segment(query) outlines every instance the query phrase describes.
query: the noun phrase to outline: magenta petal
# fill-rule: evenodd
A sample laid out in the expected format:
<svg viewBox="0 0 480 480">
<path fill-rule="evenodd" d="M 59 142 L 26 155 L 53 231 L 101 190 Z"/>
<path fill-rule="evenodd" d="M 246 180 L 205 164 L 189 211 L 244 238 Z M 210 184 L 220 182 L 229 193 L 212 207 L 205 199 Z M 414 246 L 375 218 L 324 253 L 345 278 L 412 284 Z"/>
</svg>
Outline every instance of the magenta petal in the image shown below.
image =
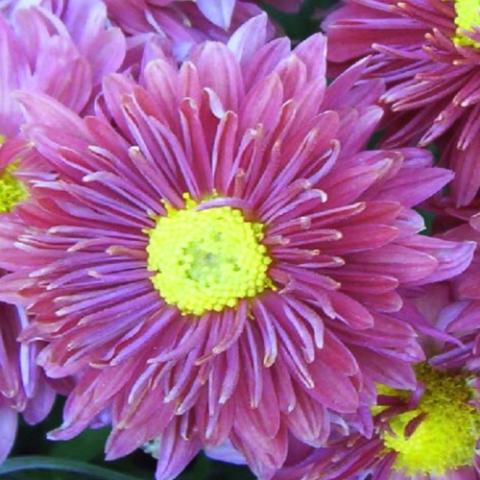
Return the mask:
<svg viewBox="0 0 480 480">
<path fill-rule="evenodd" d="M 245 460 L 243 456 L 236 450 L 230 442 L 227 442 L 217 447 L 208 448 L 204 450 L 205 455 L 212 459 L 237 465 L 241 465 L 245 464 Z"/>
<path fill-rule="evenodd" d="M 372 380 L 377 383 L 388 385 L 394 388 L 403 389 L 413 389 L 416 383 L 413 368 L 407 363 L 398 361 L 394 363 L 380 354 L 374 351 L 361 348 L 355 350 L 361 363 L 365 362 L 366 368 L 369 372 Z"/>
<path fill-rule="evenodd" d="M 262 480 L 271 480 L 276 472 L 284 463 L 287 455 L 288 439 L 286 434 L 286 430 L 282 428 L 275 437 L 263 442 L 261 438 L 255 446 L 247 437 L 248 432 L 244 430 L 238 430 L 233 437 L 233 445 L 244 453 L 246 459 L 251 469 L 258 478 Z"/>
<path fill-rule="evenodd" d="M 325 77 L 326 73 L 326 62 L 327 40 L 323 34 L 318 33 L 311 36 L 299 44 L 295 50 L 295 56 L 299 57 L 307 67 L 313 67 L 308 72 L 308 79 L 311 80 Z"/>
<path fill-rule="evenodd" d="M 329 296 L 333 310 L 338 317 L 347 324 L 356 329 L 367 328 L 374 326 L 374 320 L 370 312 L 358 302 L 340 292 L 332 292 Z"/>
<path fill-rule="evenodd" d="M 37 94 L 33 94 L 29 92 L 18 92 L 14 95 L 23 105 L 25 114 L 28 121 L 34 123 L 41 121 L 43 125 L 54 127 L 60 124 L 64 125 L 65 129 L 75 132 L 78 136 L 87 134 L 84 124 L 80 121 L 79 117 L 55 100 L 45 95 Z"/>
<path fill-rule="evenodd" d="M 239 103 L 244 94 L 244 88 L 239 66 L 238 62 L 231 51 L 226 46 L 216 42 L 207 42 L 197 49 L 192 57 L 192 61 L 197 67 L 200 75 L 203 81 L 203 86 L 211 88 L 219 97 L 225 108 L 230 110 L 237 111 Z"/>
<path fill-rule="evenodd" d="M 240 63 L 246 66 L 250 62 L 257 51 L 265 45 L 267 37 L 267 23 L 268 19 L 267 14 L 263 13 L 249 20 L 236 30 L 230 38 L 227 44 L 228 48 L 232 51 Z"/>
<path fill-rule="evenodd" d="M 328 419 L 328 414 L 325 408 L 319 405 L 304 393 L 297 395 L 297 402 L 294 409 L 290 413 L 287 418 L 287 422 L 293 435 L 299 440 L 309 445 L 320 447 L 325 443 L 328 438 L 330 431 Z"/>
<path fill-rule="evenodd" d="M 0 464 L 6 459 L 10 452 L 13 446 L 15 440 L 17 428 L 17 413 L 11 408 L 7 406 L 1 406 L 0 409 Z"/>
<path fill-rule="evenodd" d="M 477 152 L 480 147 L 480 142 L 477 135 L 471 145 L 465 150 L 457 152 L 451 152 L 452 160 L 452 167 L 456 173 L 452 183 L 452 187 L 454 194 L 457 199 L 458 206 L 470 204 L 474 199 L 480 186 L 480 177 L 478 165 L 478 156 Z"/>
<path fill-rule="evenodd" d="M 154 477 L 158 480 L 172 480 L 176 478 L 200 450 L 200 446 L 198 442 L 194 440 L 187 440 L 180 437 L 176 430 L 178 422 L 174 422 L 170 428 L 158 439 L 159 445 L 158 450 L 159 454 L 157 466 Z"/>
<path fill-rule="evenodd" d="M 310 365 L 310 372 L 314 385 L 312 389 L 306 392 L 314 399 L 318 400 L 331 410 L 342 413 L 353 413 L 358 407 L 358 394 L 350 378 L 344 375 L 334 367 L 319 359 Z"/>
<path fill-rule="evenodd" d="M 34 399 L 30 401 L 23 413 L 23 417 L 28 424 L 33 425 L 44 420 L 50 412 L 53 406 L 55 398 L 55 391 L 43 380 L 37 388 Z"/>
<path fill-rule="evenodd" d="M 352 255 L 352 260 L 357 264 L 360 269 L 376 272 L 393 276 L 402 282 L 409 282 L 418 281 L 432 274 L 438 267 L 438 262 L 434 256 L 401 246 L 387 246 L 379 248 L 374 254 L 368 252 L 357 253 Z"/>
<path fill-rule="evenodd" d="M 200 11 L 214 24 L 226 30 L 230 27 L 233 12 L 235 5 L 235 0 L 195 0 Z"/>
</svg>

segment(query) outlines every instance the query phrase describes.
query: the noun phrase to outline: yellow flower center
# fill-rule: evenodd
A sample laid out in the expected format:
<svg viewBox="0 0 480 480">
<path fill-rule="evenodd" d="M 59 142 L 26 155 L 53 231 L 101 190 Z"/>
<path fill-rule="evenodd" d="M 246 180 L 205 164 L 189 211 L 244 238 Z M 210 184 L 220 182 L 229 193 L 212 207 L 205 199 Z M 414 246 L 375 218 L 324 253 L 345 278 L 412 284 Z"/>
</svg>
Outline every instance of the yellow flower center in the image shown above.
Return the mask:
<svg viewBox="0 0 480 480">
<path fill-rule="evenodd" d="M 18 167 L 18 163 L 14 162 L 5 168 L 0 174 L 0 214 L 11 212 L 16 205 L 28 197 L 28 192 L 23 183 L 17 178 L 13 174 Z"/>
<path fill-rule="evenodd" d="M 473 390 L 467 383 L 467 377 L 463 374 L 454 375 L 444 372 L 434 370 L 424 363 L 417 368 L 417 377 L 425 386 L 425 391 L 416 409 L 398 415 L 390 421 L 391 432 L 386 431 L 383 435 L 384 444 L 389 449 L 398 453 L 394 469 L 404 471 L 409 475 L 433 475 L 442 476 L 448 471 L 473 464 L 476 444 L 480 433 L 480 413 L 470 402 L 473 398 Z M 405 434 L 405 427 L 421 413 L 426 416 L 410 436 Z M 404 399 L 405 391 L 398 394 Z"/>
<path fill-rule="evenodd" d="M 480 0 L 454 0 L 456 14 L 455 23 L 457 26 L 457 30 L 453 40 L 456 45 L 480 47 L 480 43 L 473 40 L 461 32 L 463 31 L 474 31 L 476 27 L 480 27 Z"/>
<path fill-rule="evenodd" d="M 156 272 L 152 278 L 153 285 L 168 304 L 177 306 L 183 314 L 201 315 L 209 311 L 221 311 L 227 307 L 234 307 L 240 299 L 254 297 L 272 284 L 266 272 L 271 261 L 265 246 L 261 242 L 264 236 L 263 225 L 246 221 L 240 210 L 225 206 L 198 210 L 198 204 L 185 193 L 186 208 L 177 210 L 167 204 L 167 215 L 158 218 L 155 227 L 148 232 L 149 242 L 147 249 L 149 270 Z"/>
</svg>

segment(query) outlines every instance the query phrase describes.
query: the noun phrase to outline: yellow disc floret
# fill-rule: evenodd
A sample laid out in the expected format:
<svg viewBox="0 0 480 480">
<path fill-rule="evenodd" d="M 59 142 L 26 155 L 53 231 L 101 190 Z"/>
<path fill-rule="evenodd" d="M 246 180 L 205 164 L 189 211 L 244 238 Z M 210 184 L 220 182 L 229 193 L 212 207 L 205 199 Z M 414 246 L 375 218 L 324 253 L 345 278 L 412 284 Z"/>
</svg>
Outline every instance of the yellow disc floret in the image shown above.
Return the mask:
<svg viewBox="0 0 480 480">
<path fill-rule="evenodd" d="M 386 431 L 383 435 L 385 447 L 398 453 L 394 468 L 410 475 L 433 475 L 442 476 L 448 471 L 473 464 L 476 444 L 480 433 L 480 413 L 470 402 L 473 397 L 473 390 L 468 384 L 467 378 L 464 374 L 455 375 L 435 370 L 423 363 L 417 369 L 417 377 L 425 386 L 425 391 L 416 409 L 398 415 L 389 421 L 391 431 Z M 422 413 L 424 417 L 410 436 L 405 431 L 408 424 Z"/>
<path fill-rule="evenodd" d="M 453 39 L 456 44 L 462 46 L 471 46 L 480 47 L 480 43 L 473 40 L 463 33 L 462 31 L 473 31 L 480 26 L 480 0 L 454 0 L 456 13 L 455 22 L 457 26 L 457 30 Z"/>
<path fill-rule="evenodd" d="M 28 197 L 28 192 L 23 183 L 17 178 L 13 174 L 18 167 L 17 162 L 14 162 L 4 169 L 0 174 L 0 214 L 11 212 L 16 205 Z"/>
<path fill-rule="evenodd" d="M 167 215 L 158 218 L 155 227 L 149 231 L 149 243 L 147 249 L 149 270 L 156 272 L 151 279 L 155 287 L 168 304 L 177 306 L 183 314 L 201 315 L 209 311 L 221 311 L 227 307 L 234 307 L 240 299 L 254 297 L 272 284 L 267 273 L 270 260 L 266 248 L 261 242 L 264 236 L 263 225 L 246 221 L 240 210 L 225 206 L 198 210 L 198 204 L 185 195 L 186 208 L 177 210 L 167 205 Z"/>
</svg>

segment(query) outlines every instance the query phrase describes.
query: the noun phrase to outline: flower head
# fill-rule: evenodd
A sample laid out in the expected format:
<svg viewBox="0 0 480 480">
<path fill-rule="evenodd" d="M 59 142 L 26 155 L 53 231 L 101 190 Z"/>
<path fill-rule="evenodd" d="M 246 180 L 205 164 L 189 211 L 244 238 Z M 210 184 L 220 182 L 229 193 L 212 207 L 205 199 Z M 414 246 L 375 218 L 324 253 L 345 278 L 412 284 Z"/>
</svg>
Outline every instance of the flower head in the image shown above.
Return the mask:
<svg viewBox="0 0 480 480">
<path fill-rule="evenodd" d="M 357 84 L 366 62 L 354 66 L 327 88 L 325 76 L 325 38 L 317 34 L 292 50 L 286 38 L 266 42 L 266 19 L 263 15 L 246 23 L 226 45 L 210 41 L 199 46 L 182 66 L 161 58 L 148 63 L 139 84 L 122 75 L 111 75 L 104 82 L 99 115 L 82 119 L 50 97 L 26 92 L 17 95 L 25 108 L 27 129 L 39 155 L 57 172 L 57 179 L 36 182 L 28 200 L 18 207 L 18 217 L 7 221 L 0 239 L 0 266 L 10 267 L 13 252 L 23 252 L 17 272 L 0 280 L 3 289 L 14 283 L 36 317 L 21 335 L 24 341 L 39 339 L 48 343 L 37 358 L 52 378 L 76 375 L 79 379 L 66 404 L 63 425 L 50 437 L 65 440 L 84 430 L 101 411 L 110 413 L 113 429 L 107 445 L 108 458 L 118 458 L 145 444 L 158 456 L 157 479 L 173 478 L 201 448 L 232 442 L 260 478 L 270 478 L 286 459 L 288 435 L 310 445 L 322 445 L 336 427 L 374 400 L 376 382 L 395 388 L 414 388 L 415 382 L 411 364 L 423 358 L 413 327 L 395 316 L 403 304 L 402 291 L 447 278 L 465 269 L 472 257 L 473 245 L 419 236 L 424 224 L 412 208 L 450 181 L 451 173 L 432 166 L 430 153 L 416 149 L 365 151 L 364 147 L 383 112 L 375 104 L 383 88 L 377 81 Z"/>
<path fill-rule="evenodd" d="M 329 16 L 324 24 L 330 40 L 330 50 L 329 57 L 333 64 L 347 64 L 362 56 L 371 54 L 372 62 L 369 77 L 386 79 L 389 88 L 382 98 L 390 107 L 392 115 L 387 123 L 387 137 L 385 145 L 404 145 L 408 142 L 419 142 L 422 146 L 434 141 L 442 145 L 444 163 L 450 166 L 456 173 L 452 186 L 452 194 L 457 206 L 467 205 L 472 201 L 480 185 L 478 158 L 480 122 L 479 118 L 480 104 L 479 87 L 480 58 L 479 3 L 475 0 L 440 0 L 367 2 L 349 0 L 340 9 Z"/>
<path fill-rule="evenodd" d="M 377 403 L 374 409 L 374 434 L 369 438 L 357 434 L 332 442 L 331 446 L 312 453 L 297 465 L 285 470 L 278 478 L 285 480 L 302 477 L 306 480 L 321 478 L 330 480 L 371 478 L 372 480 L 389 479 L 407 480 L 412 479 L 438 479 L 450 480 L 478 478 L 476 447 L 480 438 L 480 419 L 478 379 L 472 372 L 457 370 L 452 371 L 435 369 L 426 363 L 416 366 L 418 386 L 414 392 L 395 390 L 379 385 Z"/>
<path fill-rule="evenodd" d="M 5 66 L 0 73 L 0 83 L 3 101 L 0 107 L 0 134 L 8 139 L 17 135 L 22 118 L 17 104 L 12 95 L 15 90 L 21 89 L 42 92 L 52 96 L 73 110 L 79 112 L 90 110 L 95 92 L 104 75 L 115 71 L 121 66 L 125 53 L 125 40 L 119 29 L 107 26 L 106 7 L 101 0 L 78 0 L 70 1 L 66 4 L 38 0 L 29 2 L 24 6 L 20 2 L 11 14 L 0 16 L 0 36 L 5 47 L 2 51 L 2 62 Z"/>
<path fill-rule="evenodd" d="M 0 181 L 2 187 L 0 212 L 4 213 L 13 209 L 16 203 L 25 198 L 29 176 L 46 176 L 44 165 L 27 155 L 32 145 L 20 136 L 21 112 L 13 94 L 18 89 L 41 92 L 50 95 L 76 112 L 87 112 L 93 109 L 93 102 L 103 76 L 116 70 L 121 66 L 125 53 L 125 39 L 119 29 L 107 25 L 106 7 L 101 0 L 74 0 L 67 3 L 33 0 L 26 2 L 3 2 L 0 6 L 10 10 L 6 14 L 0 13 L 0 43 L 6 47 L 1 50 L 0 61 L 4 67 L 0 71 L 0 90 L 2 94 L 0 109 Z"/>
</svg>

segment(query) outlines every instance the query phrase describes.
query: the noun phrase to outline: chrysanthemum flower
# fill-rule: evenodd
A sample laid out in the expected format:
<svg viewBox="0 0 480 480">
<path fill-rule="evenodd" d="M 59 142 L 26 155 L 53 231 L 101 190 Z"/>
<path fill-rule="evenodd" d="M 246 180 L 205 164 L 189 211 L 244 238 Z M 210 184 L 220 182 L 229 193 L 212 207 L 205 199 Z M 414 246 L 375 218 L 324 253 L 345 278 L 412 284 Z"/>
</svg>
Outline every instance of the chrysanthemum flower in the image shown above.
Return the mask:
<svg viewBox="0 0 480 480">
<path fill-rule="evenodd" d="M 421 364 L 416 368 L 419 385 L 415 391 L 394 390 L 380 386 L 377 404 L 373 409 L 375 430 L 371 439 L 357 434 L 334 442 L 332 446 L 318 450 L 297 465 L 284 470 L 277 478 L 284 480 L 315 480 L 320 478 L 330 480 L 356 479 L 387 480 L 476 480 L 480 477 L 479 460 L 476 447 L 480 438 L 480 413 L 478 376 L 466 370 L 449 370 L 435 369 L 427 364 Z"/>
<path fill-rule="evenodd" d="M 0 14 L 0 43 L 3 47 L 0 52 L 0 90 L 1 94 L 0 111 L 0 180 L 2 187 L 0 194 L 0 214 L 13 208 L 15 203 L 24 197 L 25 189 L 15 180 L 21 176 L 25 179 L 35 170 L 42 175 L 42 167 L 27 155 L 31 145 L 22 138 L 20 132 L 22 118 L 18 104 L 13 97 L 13 92 L 19 89 L 46 93 L 78 113 L 93 110 L 94 95 L 98 92 L 102 78 L 107 74 L 116 71 L 122 64 L 125 54 L 125 38 L 119 29 L 107 25 L 106 7 L 101 0 L 72 0 L 67 3 L 34 0 L 27 2 L 4 2 L 3 7 L 13 9 L 7 14 Z"/>
<path fill-rule="evenodd" d="M 2 101 L 0 105 L 0 134 L 8 138 L 16 136 L 22 119 L 17 103 L 13 99 L 12 92 L 18 89 L 43 92 L 59 100 L 60 102 L 78 112 L 90 109 L 94 94 L 104 76 L 117 70 L 122 64 L 125 53 L 125 40 L 119 29 L 107 25 L 106 7 L 101 0 L 77 0 L 55 3 L 38 0 L 35 5 L 23 8 L 21 3 L 10 16 L 0 15 L 0 37 L 2 46 L 1 61 L 4 66 L 0 71 L 0 86 L 2 93 Z"/>
<path fill-rule="evenodd" d="M 429 354 L 429 364 L 423 363 L 416 367 L 418 386 L 414 391 L 396 390 L 378 384 L 377 405 L 371 410 L 375 414 L 373 435 L 354 434 L 335 438 L 328 447 L 316 450 L 298 446 L 298 442 L 292 442 L 292 449 L 297 452 L 274 479 L 279 480 L 312 480 L 320 478 L 328 480 L 354 479 L 387 480 L 478 480 L 480 476 L 480 460 L 477 449 L 480 438 L 480 393 L 478 337 L 480 333 L 478 318 L 478 307 L 472 299 L 468 300 L 472 277 L 478 274 L 478 258 L 465 272 L 451 280 L 424 288 L 404 313 L 414 318 L 421 313 L 439 332 L 434 336 L 422 336 L 423 347 Z M 465 227 L 450 230 L 443 238 L 478 241 L 478 237 Z"/>
<path fill-rule="evenodd" d="M 238 0 L 105 0 L 112 20 L 122 28 L 127 35 L 133 36 L 132 44 L 143 43 L 153 32 L 172 41 L 173 52 L 176 58 L 181 60 L 185 58 L 192 46 L 206 40 L 213 40 L 226 41 L 233 31 L 249 19 L 261 13 L 261 9 L 257 6 L 258 2 Z M 293 12 L 299 8 L 303 0 L 270 0 L 265 2 L 275 7 L 286 11 Z"/>
<path fill-rule="evenodd" d="M 327 87 L 325 76 L 325 39 L 316 34 L 292 51 L 285 37 L 265 44 L 267 17 L 261 16 L 246 23 L 227 44 L 210 42 L 200 45 L 182 66 L 161 58 L 147 64 L 140 85 L 119 74 L 106 78 L 97 116 L 82 118 L 47 96 L 25 93 L 17 95 L 25 108 L 27 135 L 59 177 L 53 181 L 37 181 L 29 200 L 17 208 L 18 218 L 6 223 L 0 239 L 0 265 L 7 268 L 22 258 L 16 272 L 0 280 L 2 290 L 14 285 L 36 317 L 21 337 L 48 342 L 38 360 L 52 378 L 74 375 L 80 380 L 68 398 L 62 427 L 50 435 L 54 439 L 68 439 L 84 430 L 101 411 L 110 414 L 113 429 L 107 444 L 107 457 L 112 460 L 143 446 L 158 457 L 157 479 L 173 479 L 201 448 L 218 446 L 229 440 L 260 478 L 270 478 L 286 459 L 288 434 L 310 445 L 320 446 L 330 436 L 331 426 L 342 422 L 374 398 L 376 382 L 395 388 L 414 388 L 415 380 L 410 364 L 424 358 L 412 326 L 393 315 L 402 307 L 402 290 L 447 278 L 464 270 L 471 260 L 473 244 L 428 238 L 417 233 L 423 229 L 423 219 L 411 209 L 451 180 L 451 172 L 433 167 L 430 153 L 417 149 L 364 151 L 364 147 L 383 114 L 375 104 L 383 86 L 377 81 L 355 85 L 365 68 L 365 61 L 355 66 Z"/>
<path fill-rule="evenodd" d="M 480 3 L 476 0 L 407 0 L 399 2 L 393 0 L 377 1 L 348 0 L 340 9 L 330 15 L 324 23 L 330 42 L 329 59 L 335 64 L 350 63 L 365 55 L 372 54 L 372 66 L 368 76 L 387 80 L 389 88 L 382 98 L 391 108 L 393 121 L 388 123 L 386 146 L 403 145 L 412 141 L 425 145 L 435 141 L 442 145 L 443 161 L 455 171 L 456 175 L 451 187 L 454 200 L 459 206 L 469 204 L 474 197 L 480 185 L 480 168 L 478 152 L 480 148 L 480 47 Z"/>
<path fill-rule="evenodd" d="M 74 111 L 85 113 L 92 110 L 94 98 L 99 89 L 102 78 L 107 74 L 116 71 L 123 62 L 126 48 L 124 36 L 120 30 L 108 25 L 106 8 L 102 0 L 72 0 L 68 2 L 52 2 L 45 0 L 30 0 L 26 1 L 2 1 L 0 7 L 5 12 L 0 14 L 0 63 L 2 67 L 0 71 L 0 215 L 10 212 L 18 202 L 26 198 L 28 180 L 30 176 L 42 177 L 46 175 L 38 161 L 27 154 L 31 146 L 20 134 L 22 116 L 18 104 L 12 94 L 18 89 L 40 92 L 50 95 Z"/>
</svg>

